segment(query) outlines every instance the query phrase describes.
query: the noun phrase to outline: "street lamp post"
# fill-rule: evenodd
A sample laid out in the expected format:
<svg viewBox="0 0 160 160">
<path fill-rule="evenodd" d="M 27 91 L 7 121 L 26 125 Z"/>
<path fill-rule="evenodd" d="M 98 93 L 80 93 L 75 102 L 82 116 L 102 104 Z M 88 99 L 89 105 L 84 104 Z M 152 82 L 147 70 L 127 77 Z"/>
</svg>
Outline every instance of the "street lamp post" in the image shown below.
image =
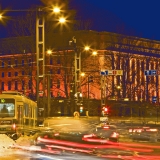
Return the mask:
<svg viewBox="0 0 160 160">
<path fill-rule="evenodd" d="M 45 110 L 46 112 L 45 105 L 45 28 L 44 30 L 45 24 L 45 20 L 43 12 L 41 8 L 40 7 L 37 11 L 36 20 L 36 56 L 37 72 L 37 76 L 36 87 L 36 91 L 37 103 L 38 107 L 40 106 L 39 101 L 39 84 L 40 78 L 43 78 L 43 107 L 44 111 L 43 116 L 46 116 L 45 113 L 46 115 Z M 40 69 L 40 66 L 42 66 L 42 69 Z"/>
<path fill-rule="evenodd" d="M 39 8 L 37 11 L 36 20 L 36 55 L 37 73 L 36 90 L 37 98 L 37 102 L 38 106 L 40 105 L 39 102 L 39 86 L 40 78 L 44 78 L 42 79 L 43 85 L 43 106 L 44 112 L 43 116 L 49 116 L 50 114 L 50 74 L 47 75 L 47 111 L 49 112 L 46 112 L 45 101 L 46 103 L 45 97 L 46 99 L 45 88 L 46 84 L 45 83 L 46 76 L 45 75 L 45 41 L 45 19 L 43 9 Z M 56 7 L 53 10 L 54 13 L 59 13 L 60 11 L 60 9 Z M 60 23 L 64 23 L 65 22 L 65 18 L 61 17 L 59 20 Z M 40 69 L 40 66 L 42 66 L 42 69 Z M 50 54 L 53 52 L 49 53 Z"/>
</svg>

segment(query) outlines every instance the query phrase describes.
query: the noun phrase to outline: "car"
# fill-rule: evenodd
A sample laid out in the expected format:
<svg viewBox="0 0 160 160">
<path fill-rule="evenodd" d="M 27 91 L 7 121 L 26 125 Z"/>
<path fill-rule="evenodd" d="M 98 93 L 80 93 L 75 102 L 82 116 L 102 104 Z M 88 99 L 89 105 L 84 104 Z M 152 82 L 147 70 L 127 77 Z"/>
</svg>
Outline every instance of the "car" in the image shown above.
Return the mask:
<svg viewBox="0 0 160 160">
<path fill-rule="evenodd" d="M 94 129 L 90 131 L 90 134 L 86 135 L 83 136 L 83 140 L 85 141 L 94 142 L 106 143 L 113 142 L 118 142 L 119 140 L 119 133 L 117 131 L 117 127 L 114 125 L 106 125 L 102 126 L 98 126 Z"/>
<path fill-rule="evenodd" d="M 160 141 L 160 133 L 158 129 L 157 128 L 143 127 L 141 128 L 135 128 L 129 129 L 130 139 L 131 137 L 133 141 L 146 141 L 155 142 Z"/>
<path fill-rule="evenodd" d="M 74 143 L 76 147 L 80 146 L 79 147 L 83 144 L 110 144 L 110 142 L 118 142 L 119 135 L 116 131 L 116 130 L 115 126 L 109 125 L 111 126 L 103 126 L 102 128 L 98 127 L 95 128 L 89 131 L 78 131 L 70 130 L 61 132 L 57 132 L 53 130 L 51 131 L 46 131 L 40 132 L 35 134 L 33 139 L 32 140 L 32 144 L 37 145 L 44 147 L 49 144 L 54 144 L 64 146 L 62 145 L 69 146 L 70 146 L 71 143 Z"/>
</svg>

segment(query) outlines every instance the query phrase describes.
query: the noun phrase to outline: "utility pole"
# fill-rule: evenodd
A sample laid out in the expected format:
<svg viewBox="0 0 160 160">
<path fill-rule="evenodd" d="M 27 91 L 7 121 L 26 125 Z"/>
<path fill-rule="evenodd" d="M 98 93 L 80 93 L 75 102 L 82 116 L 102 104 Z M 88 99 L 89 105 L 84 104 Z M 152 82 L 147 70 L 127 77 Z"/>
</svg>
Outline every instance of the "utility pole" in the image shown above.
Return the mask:
<svg viewBox="0 0 160 160">
<path fill-rule="evenodd" d="M 79 95 L 77 94 L 78 90 L 78 86 L 80 85 L 80 80 L 79 76 L 80 78 L 81 68 L 81 53 L 77 48 L 76 43 L 76 39 L 74 35 L 72 39 L 72 40 L 69 41 L 69 45 L 72 45 L 74 48 L 75 53 L 74 60 L 74 68 L 75 66 L 74 71 L 74 84 L 75 88 L 74 95 L 76 94 Z M 74 110 L 77 111 L 77 107 L 78 97 L 77 95 L 77 102 L 75 102 L 75 106 Z"/>
<path fill-rule="evenodd" d="M 90 95 L 89 97 L 90 94 L 90 86 L 89 85 L 90 81 L 90 77 L 88 75 L 88 99 L 87 110 L 86 114 L 88 117 L 89 108 Z"/>
<path fill-rule="evenodd" d="M 43 106 L 42 104 L 44 111 L 43 116 L 45 116 L 45 110 L 46 112 L 45 103 L 45 30 L 44 28 L 45 24 L 45 20 L 43 12 L 44 11 L 40 8 L 38 8 L 36 16 L 36 61 L 37 67 L 36 88 L 37 105 L 38 107 L 42 105 L 40 105 L 39 96 L 39 86 L 40 78 L 42 78 L 43 86 Z M 40 68 L 42 65 L 42 69 Z"/>
<path fill-rule="evenodd" d="M 48 110 L 47 116 L 50 117 L 51 106 L 50 105 L 51 102 L 50 99 L 51 101 L 50 96 L 50 84 L 51 86 L 50 81 L 50 71 L 47 76 L 47 112 Z"/>
</svg>

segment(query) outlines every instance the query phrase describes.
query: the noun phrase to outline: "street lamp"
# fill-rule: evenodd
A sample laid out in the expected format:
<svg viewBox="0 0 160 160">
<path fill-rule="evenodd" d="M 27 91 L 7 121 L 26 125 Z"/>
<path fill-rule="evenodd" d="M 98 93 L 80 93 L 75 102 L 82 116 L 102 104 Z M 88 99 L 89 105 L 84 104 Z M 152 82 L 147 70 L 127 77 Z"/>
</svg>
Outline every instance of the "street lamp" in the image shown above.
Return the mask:
<svg viewBox="0 0 160 160">
<path fill-rule="evenodd" d="M 60 8 L 58 7 L 54 7 L 53 10 L 54 13 L 59 13 L 60 12 Z"/>
<path fill-rule="evenodd" d="M 37 10 L 36 23 L 36 50 L 37 58 L 36 56 L 37 66 L 37 81 L 36 85 L 37 103 L 39 107 L 39 78 L 42 77 L 43 79 L 43 109 L 44 107 L 45 108 L 45 52 L 46 54 L 45 49 L 45 19 L 43 11 L 44 10 L 40 8 Z M 57 14 L 58 12 L 59 14 L 60 10 L 58 7 L 54 7 L 56 8 L 53 8 L 53 12 Z M 50 112 L 50 100 L 49 98 L 47 106 L 48 110 L 48 116 Z M 60 23 L 64 23 L 65 22 L 65 18 L 62 19 L 62 16 L 59 20 Z M 51 49 L 49 52 L 48 50 L 48 54 L 50 54 L 52 53 Z M 44 109 L 45 112 L 43 115 L 45 116 L 46 113 L 45 109 Z M 42 68 L 40 71 L 39 67 L 42 66 Z M 50 93 L 48 96 L 50 97 Z M 49 94 L 49 91 L 48 92 Z"/>
</svg>

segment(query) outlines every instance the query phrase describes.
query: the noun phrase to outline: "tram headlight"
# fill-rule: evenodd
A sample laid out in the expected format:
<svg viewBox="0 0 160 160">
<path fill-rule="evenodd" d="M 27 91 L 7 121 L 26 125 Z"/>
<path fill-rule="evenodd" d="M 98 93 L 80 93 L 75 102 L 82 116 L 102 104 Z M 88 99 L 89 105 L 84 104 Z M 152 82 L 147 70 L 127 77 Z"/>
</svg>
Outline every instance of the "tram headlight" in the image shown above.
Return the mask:
<svg viewBox="0 0 160 160">
<path fill-rule="evenodd" d="M 16 126 L 15 122 L 12 126 L 13 130 L 17 129 L 16 128 Z"/>
</svg>

